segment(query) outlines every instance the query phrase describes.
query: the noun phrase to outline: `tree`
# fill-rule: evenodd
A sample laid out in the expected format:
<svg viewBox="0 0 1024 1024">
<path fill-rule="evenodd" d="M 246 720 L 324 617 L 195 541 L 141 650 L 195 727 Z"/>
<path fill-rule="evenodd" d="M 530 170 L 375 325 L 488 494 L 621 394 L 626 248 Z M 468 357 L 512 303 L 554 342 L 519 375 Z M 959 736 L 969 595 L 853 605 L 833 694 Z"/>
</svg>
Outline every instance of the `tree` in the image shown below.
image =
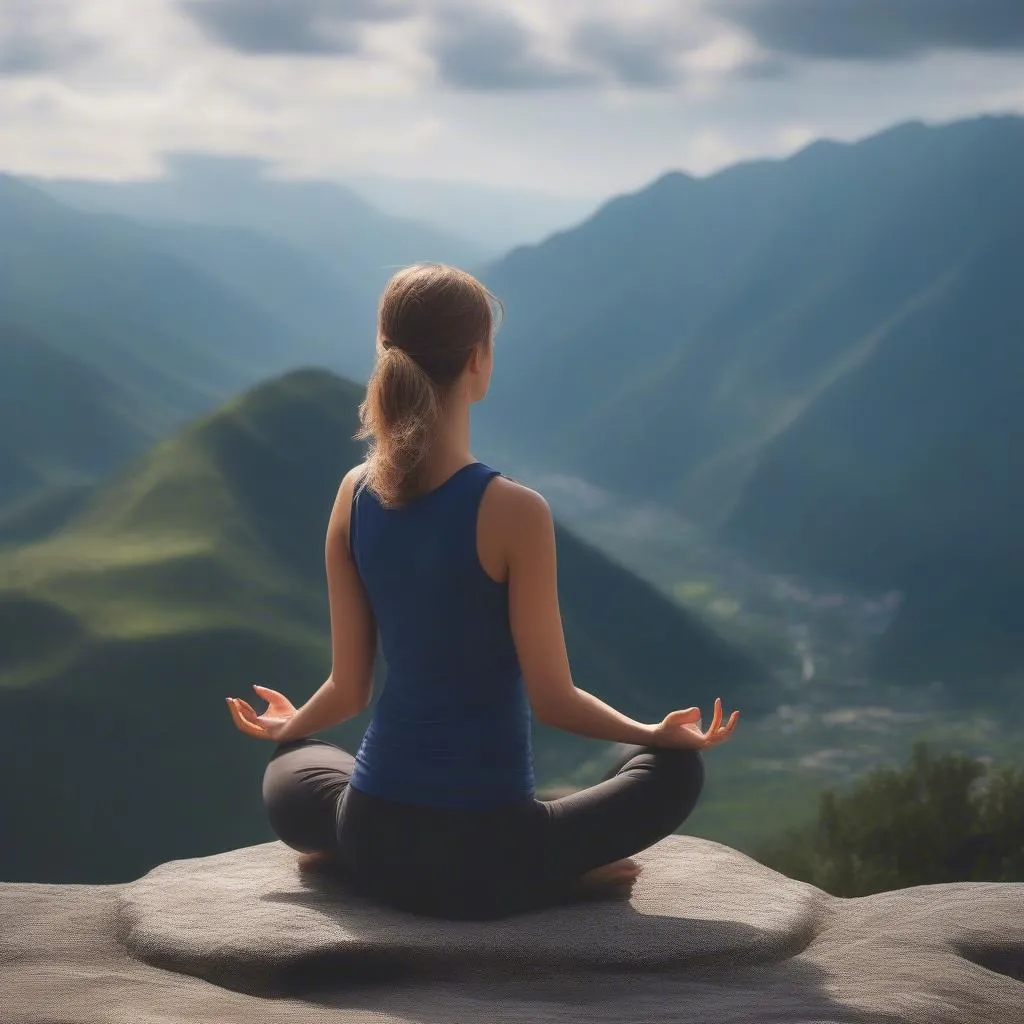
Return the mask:
<svg viewBox="0 0 1024 1024">
<path fill-rule="evenodd" d="M 838 896 L 851 897 L 918 885 L 962 881 L 1024 881 L 1024 773 L 1005 765 L 990 772 L 982 762 L 961 754 L 932 755 L 923 741 L 914 745 L 911 762 L 905 770 L 877 769 L 862 778 L 848 795 L 825 789 L 820 798 L 818 821 L 805 829 L 789 829 L 780 840 L 765 845 L 755 856 L 766 865 Z"/>
</svg>

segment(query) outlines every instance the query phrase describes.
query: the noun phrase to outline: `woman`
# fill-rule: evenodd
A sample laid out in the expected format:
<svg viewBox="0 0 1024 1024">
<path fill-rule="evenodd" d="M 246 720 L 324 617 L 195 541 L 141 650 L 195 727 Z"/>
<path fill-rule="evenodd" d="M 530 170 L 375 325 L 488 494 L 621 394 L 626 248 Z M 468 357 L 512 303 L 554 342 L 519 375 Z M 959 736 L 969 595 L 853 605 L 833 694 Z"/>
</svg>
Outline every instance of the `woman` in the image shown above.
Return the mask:
<svg viewBox="0 0 1024 1024">
<path fill-rule="evenodd" d="M 376 366 L 369 380 L 357 438 L 370 440 L 367 459 L 345 475 L 326 532 L 326 561 L 332 632 L 332 673 L 317 693 L 297 711 L 280 692 L 253 686 L 269 707 L 260 716 L 242 699 L 226 698 L 239 730 L 278 743 L 264 775 L 263 796 L 271 824 L 280 839 L 313 862 L 343 869 L 370 897 L 400 909 L 449 918 L 495 918 L 588 894 L 628 891 L 640 869 L 630 856 L 674 832 L 694 809 L 705 777 L 700 752 L 730 738 L 739 712 L 724 725 L 720 698 L 706 733 L 697 707 L 673 711 L 658 725 L 635 722 L 574 685 L 568 664 L 557 596 L 554 526 L 549 508 L 542 496 L 473 458 L 470 449 L 470 407 L 487 394 L 493 363 L 493 295 L 471 275 L 433 263 L 402 269 L 387 284 L 379 306 Z M 539 800 L 534 790 L 530 709 L 539 721 L 577 734 L 632 745 L 600 783 L 558 799 Z M 389 676 L 355 756 L 311 735 L 361 713 L 370 702 L 378 630 Z"/>
</svg>

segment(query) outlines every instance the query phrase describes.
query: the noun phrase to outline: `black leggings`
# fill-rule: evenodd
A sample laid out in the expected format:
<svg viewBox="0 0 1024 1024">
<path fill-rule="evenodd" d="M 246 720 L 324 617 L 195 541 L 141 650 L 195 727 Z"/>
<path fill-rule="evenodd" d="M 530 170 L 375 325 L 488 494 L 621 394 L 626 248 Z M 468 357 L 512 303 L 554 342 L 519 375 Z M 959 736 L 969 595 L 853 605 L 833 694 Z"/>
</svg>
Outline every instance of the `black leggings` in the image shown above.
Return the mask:
<svg viewBox="0 0 1024 1024">
<path fill-rule="evenodd" d="M 410 912 L 455 919 L 491 919 L 572 900 L 570 882 L 587 870 L 635 854 L 674 832 L 693 811 L 704 784 L 704 765 L 696 751 L 631 746 L 600 782 L 580 791 L 549 801 L 534 798 L 488 810 L 430 807 L 394 802 L 367 794 L 348 785 L 355 764 L 351 753 L 326 741 L 308 738 L 277 745 L 264 774 L 263 798 L 272 828 L 281 841 L 299 852 L 326 852 L 363 893 L 379 902 Z"/>
</svg>

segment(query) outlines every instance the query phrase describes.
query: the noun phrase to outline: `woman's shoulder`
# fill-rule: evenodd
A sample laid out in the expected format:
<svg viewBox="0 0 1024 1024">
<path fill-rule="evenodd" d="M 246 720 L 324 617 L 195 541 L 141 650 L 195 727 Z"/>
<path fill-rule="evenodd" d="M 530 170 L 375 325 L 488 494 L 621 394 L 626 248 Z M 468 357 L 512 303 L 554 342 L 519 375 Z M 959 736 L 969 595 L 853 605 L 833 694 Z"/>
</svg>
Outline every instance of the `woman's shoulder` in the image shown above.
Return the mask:
<svg viewBox="0 0 1024 1024">
<path fill-rule="evenodd" d="M 343 477 L 339 483 L 332 512 L 332 522 L 339 527 L 346 528 L 355 501 L 363 487 L 366 468 L 366 463 L 362 462 L 352 467 Z"/>
<path fill-rule="evenodd" d="M 484 493 L 481 512 L 489 517 L 498 526 L 507 530 L 527 528 L 536 524 L 543 524 L 551 519 L 550 507 L 542 494 L 499 470 Z"/>
<path fill-rule="evenodd" d="M 477 537 L 477 551 L 482 565 L 494 580 L 507 580 L 511 564 L 517 564 L 531 552 L 548 550 L 553 543 L 554 529 L 551 511 L 545 498 L 537 491 L 504 474 L 500 473 L 491 477 L 480 504 Z"/>
<path fill-rule="evenodd" d="M 339 501 L 351 500 L 364 482 L 364 478 L 367 465 L 365 461 L 357 464 L 348 470 L 340 482 L 338 490 L 338 497 Z"/>
<path fill-rule="evenodd" d="M 501 470 L 493 469 L 494 479 L 490 489 L 494 490 L 503 496 L 502 501 L 516 504 L 520 507 L 531 506 L 547 505 L 546 500 L 541 493 L 525 484 Z"/>
</svg>

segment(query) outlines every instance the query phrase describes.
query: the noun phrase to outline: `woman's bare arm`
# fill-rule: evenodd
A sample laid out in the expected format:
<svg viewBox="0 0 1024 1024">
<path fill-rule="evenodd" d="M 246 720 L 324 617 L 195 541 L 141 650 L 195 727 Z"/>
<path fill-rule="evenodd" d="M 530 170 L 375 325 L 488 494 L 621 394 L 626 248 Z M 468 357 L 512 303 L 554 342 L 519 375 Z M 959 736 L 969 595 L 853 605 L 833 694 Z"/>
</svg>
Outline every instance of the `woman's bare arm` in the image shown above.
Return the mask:
<svg viewBox="0 0 1024 1024">
<path fill-rule="evenodd" d="M 350 509 L 354 487 L 362 467 L 358 465 L 343 479 L 336 498 L 327 532 L 325 554 L 330 610 L 332 650 L 331 674 L 320 688 L 286 725 L 281 741 L 301 738 L 331 727 L 360 713 L 369 704 L 373 690 L 373 671 L 377 641 L 376 623 L 364 587 L 350 555 L 348 537 Z"/>
<path fill-rule="evenodd" d="M 524 681 L 535 716 L 544 724 L 591 738 L 623 743 L 650 744 L 657 726 L 636 722 L 575 685 L 570 671 L 558 599 L 555 531 L 551 511 L 543 496 L 515 482 L 503 480 L 502 521 L 507 544 L 510 625 Z"/>
</svg>

